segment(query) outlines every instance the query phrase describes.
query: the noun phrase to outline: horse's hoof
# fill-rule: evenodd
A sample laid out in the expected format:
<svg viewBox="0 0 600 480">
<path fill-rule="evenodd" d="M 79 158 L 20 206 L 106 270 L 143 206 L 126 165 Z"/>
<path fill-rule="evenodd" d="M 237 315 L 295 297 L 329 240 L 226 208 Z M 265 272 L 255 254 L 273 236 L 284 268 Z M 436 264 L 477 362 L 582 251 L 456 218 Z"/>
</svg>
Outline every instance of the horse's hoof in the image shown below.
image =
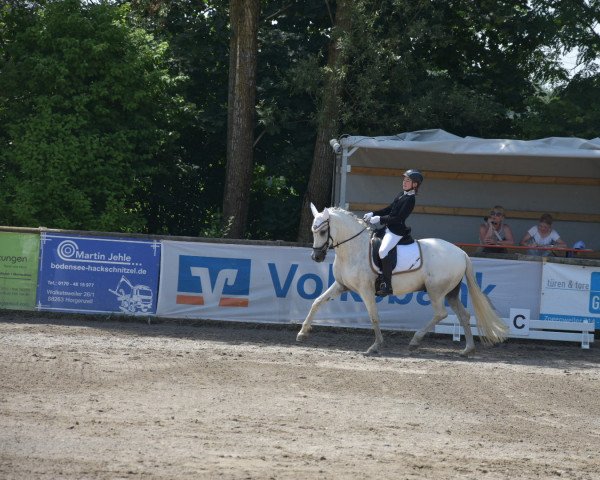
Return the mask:
<svg viewBox="0 0 600 480">
<path fill-rule="evenodd" d="M 367 351 L 363 353 L 363 356 L 367 357 L 380 356 L 380 353 L 378 349 L 368 349 Z"/>
<path fill-rule="evenodd" d="M 410 352 L 414 351 L 418 349 L 420 345 L 416 343 L 415 344 L 411 343 L 409 343 L 408 348 Z"/>
<path fill-rule="evenodd" d="M 473 347 L 469 348 L 466 348 L 462 350 L 459 352 L 460 356 L 464 357 L 468 357 L 474 354 L 475 352 L 475 348 Z"/>
<path fill-rule="evenodd" d="M 302 333 L 298 333 L 296 339 L 297 342 L 302 342 L 306 340 L 308 336 L 308 334 Z"/>
<path fill-rule="evenodd" d="M 364 353 L 362 354 L 366 357 L 373 357 L 377 355 L 380 355 L 379 349 L 379 345 L 371 345 L 368 350 Z"/>
</svg>

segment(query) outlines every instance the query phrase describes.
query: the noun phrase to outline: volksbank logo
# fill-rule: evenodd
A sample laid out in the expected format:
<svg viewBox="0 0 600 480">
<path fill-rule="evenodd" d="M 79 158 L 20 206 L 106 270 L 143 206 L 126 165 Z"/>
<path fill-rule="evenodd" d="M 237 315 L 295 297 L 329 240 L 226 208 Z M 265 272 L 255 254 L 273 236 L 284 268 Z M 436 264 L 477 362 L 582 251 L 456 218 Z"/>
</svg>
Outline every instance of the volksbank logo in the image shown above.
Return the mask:
<svg viewBox="0 0 600 480">
<path fill-rule="evenodd" d="M 221 307 L 247 307 L 249 303 L 251 260 L 246 259 L 204 257 L 200 256 L 180 255 L 176 303 L 190 305 L 217 305 Z"/>
<path fill-rule="evenodd" d="M 267 263 L 275 295 L 278 298 L 286 298 L 296 295 L 305 300 L 313 300 L 320 296 L 335 280 L 333 273 L 333 265 L 329 264 L 327 279 L 313 272 L 302 273 L 301 264 L 293 263 L 288 267 L 279 268 L 275 263 Z M 413 301 L 420 305 L 427 306 L 432 304 L 426 291 L 408 293 L 402 296 L 391 295 L 386 297 L 378 297 L 376 302 L 401 305 L 406 305 Z M 483 284 L 483 272 L 475 272 L 475 278 L 476 282 L 484 294 L 489 296 L 497 285 L 492 283 Z M 357 302 L 362 302 L 361 296 L 351 290 L 341 294 L 339 301 L 345 302 L 351 299 Z M 461 282 L 460 300 L 465 306 L 469 305 L 469 296 L 466 284 Z"/>
</svg>

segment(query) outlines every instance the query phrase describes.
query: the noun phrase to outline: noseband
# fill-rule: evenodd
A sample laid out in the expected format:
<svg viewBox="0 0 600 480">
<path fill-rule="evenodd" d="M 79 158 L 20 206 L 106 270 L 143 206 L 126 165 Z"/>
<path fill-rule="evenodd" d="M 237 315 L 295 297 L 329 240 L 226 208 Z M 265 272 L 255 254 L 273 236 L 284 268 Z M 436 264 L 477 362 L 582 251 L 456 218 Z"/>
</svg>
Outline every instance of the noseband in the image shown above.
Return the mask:
<svg viewBox="0 0 600 480">
<path fill-rule="evenodd" d="M 335 244 L 333 239 L 330 234 L 329 220 L 324 221 L 315 232 L 321 230 L 324 225 L 327 225 L 327 239 L 323 245 L 319 247 L 314 247 L 312 248 L 315 254 L 318 253 L 326 254 L 329 248 L 336 248 L 345 243 L 355 238 L 365 231 L 367 227 L 364 228 L 356 234 L 349 238 L 339 243 Z"/>
</svg>

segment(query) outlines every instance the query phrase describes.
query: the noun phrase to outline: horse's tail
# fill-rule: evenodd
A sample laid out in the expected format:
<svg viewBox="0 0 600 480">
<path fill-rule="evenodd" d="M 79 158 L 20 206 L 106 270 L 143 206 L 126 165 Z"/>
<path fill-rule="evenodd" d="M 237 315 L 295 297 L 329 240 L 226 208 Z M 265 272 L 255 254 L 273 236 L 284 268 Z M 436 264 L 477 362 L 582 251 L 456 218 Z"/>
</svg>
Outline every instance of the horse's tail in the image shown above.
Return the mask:
<svg viewBox="0 0 600 480">
<path fill-rule="evenodd" d="M 475 279 L 472 263 L 469 257 L 465 253 L 466 261 L 466 272 L 465 274 L 468 288 L 475 313 L 477 326 L 481 340 L 485 343 L 497 344 L 502 342 L 507 338 L 508 330 L 507 326 L 498 316 L 495 312 L 487 296 L 482 292 Z"/>
</svg>

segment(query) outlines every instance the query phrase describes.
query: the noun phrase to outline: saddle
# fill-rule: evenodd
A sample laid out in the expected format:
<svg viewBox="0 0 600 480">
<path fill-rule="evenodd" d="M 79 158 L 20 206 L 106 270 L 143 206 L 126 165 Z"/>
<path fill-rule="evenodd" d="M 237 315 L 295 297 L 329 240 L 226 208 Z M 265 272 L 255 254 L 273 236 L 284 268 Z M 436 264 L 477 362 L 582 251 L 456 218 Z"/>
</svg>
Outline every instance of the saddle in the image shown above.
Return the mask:
<svg viewBox="0 0 600 480">
<path fill-rule="evenodd" d="M 371 246 L 372 260 L 374 265 L 380 270 L 382 269 L 382 263 L 378 253 L 383 237 L 385 233 L 385 229 L 380 229 L 373 232 L 370 240 Z M 397 262 L 397 249 L 398 245 L 409 245 L 415 242 L 409 232 L 408 234 L 403 236 L 396 246 L 394 246 L 388 255 L 394 266 Z"/>
</svg>

